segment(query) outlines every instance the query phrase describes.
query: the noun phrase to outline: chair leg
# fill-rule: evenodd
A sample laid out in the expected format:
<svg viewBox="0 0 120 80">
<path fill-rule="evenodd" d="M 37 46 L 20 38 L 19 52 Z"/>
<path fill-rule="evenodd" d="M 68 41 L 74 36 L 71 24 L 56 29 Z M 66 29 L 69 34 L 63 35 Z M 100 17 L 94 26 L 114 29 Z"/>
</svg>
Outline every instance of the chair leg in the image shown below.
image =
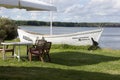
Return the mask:
<svg viewBox="0 0 120 80">
<path fill-rule="evenodd" d="M 12 52 L 12 56 L 14 56 L 14 49 Z"/>
<path fill-rule="evenodd" d="M 39 58 L 43 63 L 44 61 L 42 54 L 41 56 L 40 54 Z"/>
<path fill-rule="evenodd" d="M 29 56 L 29 61 L 32 61 L 32 54 L 30 52 L 28 56 Z"/>
<path fill-rule="evenodd" d="M 51 62 L 51 59 L 49 54 L 47 54 L 49 62 Z"/>
<path fill-rule="evenodd" d="M 14 47 L 13 45 L 12 56 L 14 56 L 15 49 L 15 45 Z"/>
</svg>

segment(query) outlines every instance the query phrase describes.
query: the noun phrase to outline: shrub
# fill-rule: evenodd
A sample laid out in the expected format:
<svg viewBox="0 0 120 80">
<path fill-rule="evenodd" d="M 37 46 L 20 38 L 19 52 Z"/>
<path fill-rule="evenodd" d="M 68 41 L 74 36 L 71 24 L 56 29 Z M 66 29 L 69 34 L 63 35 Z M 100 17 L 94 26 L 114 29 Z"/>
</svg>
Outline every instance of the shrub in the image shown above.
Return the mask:
<svg viewBox="0 0 120 80">
<path fill-rule="evenodd" d="M 17 35 L 17 26 L 13 20 L 6 18 L 0 17 L 0 39 L 5 40 L 11 40 L 17 37 L 18 33 Z"/>
</svg>

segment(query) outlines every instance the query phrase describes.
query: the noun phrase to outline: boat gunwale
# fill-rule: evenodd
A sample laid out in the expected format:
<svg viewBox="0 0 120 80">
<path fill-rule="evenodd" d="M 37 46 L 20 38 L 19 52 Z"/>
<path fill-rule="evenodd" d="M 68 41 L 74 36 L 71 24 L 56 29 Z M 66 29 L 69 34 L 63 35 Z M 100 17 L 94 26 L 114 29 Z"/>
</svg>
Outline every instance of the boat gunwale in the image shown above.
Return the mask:
<svg viewBox="0 0 120 80">
<path fill-rule="evenodd" d="M 54 35 L 50 35 L 38 33 L 34 32 L 21 29 L 18 29 L 24 31 L 27 33 L 29 33 L 33 35 L 37 35 L 49 38 L 50 37 L 54 38 L 55 37 L 67 37 L 72 36 L 81 35 L 93 33 L 102 32 L 103 30 L 103 28 L 98 29 L 92 30 L 91 30 L 79 32 L 73 33 L 64 34 Z"/>
</svg>

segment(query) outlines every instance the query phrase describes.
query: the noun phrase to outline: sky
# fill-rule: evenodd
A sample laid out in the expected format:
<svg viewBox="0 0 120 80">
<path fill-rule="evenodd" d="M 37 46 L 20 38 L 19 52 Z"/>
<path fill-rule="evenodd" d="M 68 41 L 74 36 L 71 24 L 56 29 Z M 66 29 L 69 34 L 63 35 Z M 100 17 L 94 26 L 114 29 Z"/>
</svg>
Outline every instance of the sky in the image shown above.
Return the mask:
<svg viewBox="0 0 120 80">
<path fill-rule="evenodd" d="M 53 14 L 53 21 L 64 22 L 120 22 L 120 0 L 53 0 L 53 5 L 57 7 L 57 11 L 54 11 Z M 43 12 L 44 11 L 36 12 L 29 12 L 25 10 L 21 9 L 23 10 L 17 9 L 8 9 L 1 7 L 0 10 L 0 16 L 10 18 L 16 20 L 29 20 L 46 21 L 50 21 L 50 12 L 45 12 L 47 11 Z M 51 1 L 49 0 L 39 0 L 42 1 L 49 3 Z"/>
</svg>

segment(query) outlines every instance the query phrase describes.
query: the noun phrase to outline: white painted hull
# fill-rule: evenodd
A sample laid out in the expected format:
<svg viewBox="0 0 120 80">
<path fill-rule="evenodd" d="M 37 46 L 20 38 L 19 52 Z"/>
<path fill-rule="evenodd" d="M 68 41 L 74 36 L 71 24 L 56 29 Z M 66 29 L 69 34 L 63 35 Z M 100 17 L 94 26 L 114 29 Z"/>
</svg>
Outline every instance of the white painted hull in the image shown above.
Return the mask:
<svg viewBox="0 0 120 80">
<path fill-rule="evenodd" d="M 92 45 L 92 43 L 91 38 L 92 38 L 96 41 L 98 42 L 101 35 L 103 31 L 103 29 L 99 29 L 86 31 L 74 33 L 69 34 L 55 35 L 50 35 L 38 34 L 22 30 L 23 29 L 18 29 L 18 34 L 21 42 L 28 42 L 32 41 L 34 44 L 38 36 L 40 40 L 43 36 L 45 39 L 46 40 L 52 42 L 54 44 L 62 44 L 77 45 Z"/>
</svg>

